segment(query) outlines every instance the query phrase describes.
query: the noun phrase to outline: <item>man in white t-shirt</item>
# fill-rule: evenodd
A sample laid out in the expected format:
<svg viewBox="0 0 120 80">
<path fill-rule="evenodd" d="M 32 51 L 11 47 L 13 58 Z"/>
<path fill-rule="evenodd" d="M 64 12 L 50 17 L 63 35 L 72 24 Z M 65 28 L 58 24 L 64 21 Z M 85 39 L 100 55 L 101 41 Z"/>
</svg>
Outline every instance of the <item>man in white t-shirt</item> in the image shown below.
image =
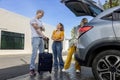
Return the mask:
<svg viewBox="0 0 120 80">
<path fill-rule="evenodd" d="M 35 68 L 35 61 L 37 56 L 37 52 L 39 49 L 39 53 L 43 53 L 44 49 L 44 43 L 43 38 L 48 38 L 41 32 L 44 31 L 45 31 L 45 29 L 43 25 L 42 24 L 41 20 L 40 20 L 43 16 L 44 15 L 44 11 L 42 10 L 38 10 L 36 13 L 36 14 L 35 18 L 31 19 L 30 24 L 32 36 L 32 53 L 30 67 L 30 76 L 35 76 L 36 75 Z"/>
</svg>

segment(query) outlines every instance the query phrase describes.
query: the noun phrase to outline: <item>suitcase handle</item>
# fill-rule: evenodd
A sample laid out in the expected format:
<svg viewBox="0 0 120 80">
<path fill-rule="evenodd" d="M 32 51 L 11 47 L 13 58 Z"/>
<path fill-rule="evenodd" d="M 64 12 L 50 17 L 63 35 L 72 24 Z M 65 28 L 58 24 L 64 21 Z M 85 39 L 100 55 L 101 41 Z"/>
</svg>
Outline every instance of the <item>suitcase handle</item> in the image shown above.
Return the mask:
<svg viewBox="0 0 120 80">
<path fill-rule="evenodd" d="M 48 52 L 49 54 L 49 38 L 45 39 L 44 40 L 44 52 Z M 45 51 L 46 50 L 48 51 Z"/>
</svg>

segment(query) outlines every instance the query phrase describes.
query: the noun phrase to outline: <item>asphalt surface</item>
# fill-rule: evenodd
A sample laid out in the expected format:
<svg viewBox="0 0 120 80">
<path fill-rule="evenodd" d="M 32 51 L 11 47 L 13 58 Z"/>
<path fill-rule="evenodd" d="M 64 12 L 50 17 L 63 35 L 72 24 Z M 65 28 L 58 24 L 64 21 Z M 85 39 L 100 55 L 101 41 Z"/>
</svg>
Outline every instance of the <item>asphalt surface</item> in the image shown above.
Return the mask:
<svg viewBox="0 0 120 80">
<path fill-rule="evenodd" d="M 30 58 L 30 54 L 25 54 L 27 55 L 0 55 L 0 80 L 4 80 L 15 77 L 23 75 L 28 73 L 29 71 L 29 66 Z"/>
<path fill-rule="evenodd" d="M 61 71 L 55 72 L 53 70 L 51 74 L 47 72 L 44 72 L 43 75 L 36 74 L 38 75 L 35 77 L 33 77 L 31 78 L 28 73 L 29 73 L 29 66 L 30 58 L 30 54 L 27 55 L 11 55 L 1 56 L 0 54 L 0 80 L 9 80 L 7 79 L 12 80 L 95 80 L 92 73 L 91 69 L 86 67 L 82 67 L 82 70 L 80 74 L 79 72 L 79 74 L 75 72 L 74 67 L 74 63 L 71 64 L 73 65 L 71 65 L 70 69 L 67 70 L 67 72 L 59 72 Z M 37 60 L 36 61 L 37 63 Z"/>
<path fill-rule="evenodd" d="M 28 68 L 29 69 L 28 65 L 21 65 L 23 66 L 18 66 L 6 68 L 4 69 L 0 69 L 0 80 L 5 80 L 19 76 L 23 75 L 28 73 L 29 72 Z"/>
<path fill-rule="evenodd" d="M 49 72 L 44 72 L 44 73 L 39 75 L 38 73 L 37 76 L 33 77 L 30 77 L 29 74 L 28 74 L 14 78 L 10 79 L 7 80 L 95 80 L 91 72 L 91 69 L 90 68 L 82 67 L 82 72 L 80 73 L 76 73 L 74 69 L 74 64 L 72 64 L 71 68 L 65 72 L 57 71 L 52 71 L 51 75 Z"/>
</svg>

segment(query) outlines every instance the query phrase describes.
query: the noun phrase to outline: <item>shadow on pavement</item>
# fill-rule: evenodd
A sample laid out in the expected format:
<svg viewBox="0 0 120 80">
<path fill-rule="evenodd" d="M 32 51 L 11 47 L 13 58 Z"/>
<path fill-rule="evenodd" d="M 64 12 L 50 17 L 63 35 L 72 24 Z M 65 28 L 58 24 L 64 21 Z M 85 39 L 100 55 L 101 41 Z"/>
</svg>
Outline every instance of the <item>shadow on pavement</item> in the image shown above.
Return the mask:
<svg viewBox="0 0 120 80">
<path fill-rule="evenodd" d="M 28 64 L 26 65 L 16 66 L 3 69 L 0 69 L 0 80 L 4 80 L 8 79 L 22 75 L 27 74 L 29 71 L 29 65 Z"/>
</svg>

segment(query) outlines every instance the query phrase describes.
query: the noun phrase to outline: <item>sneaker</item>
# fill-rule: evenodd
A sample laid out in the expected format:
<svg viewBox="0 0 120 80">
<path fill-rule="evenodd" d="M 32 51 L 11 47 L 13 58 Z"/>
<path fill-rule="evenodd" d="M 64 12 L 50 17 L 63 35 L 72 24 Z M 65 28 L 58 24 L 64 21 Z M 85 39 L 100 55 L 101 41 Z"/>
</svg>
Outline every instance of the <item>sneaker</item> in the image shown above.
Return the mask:
<svg viewBox="0 0 120 80">
<path fill-rule="evenodd" d="M 63 69 L 62 68 L 62 72 L 65 72 L 67 70 Z"/>
<path fill-rule="evenodd" d="M 34 69 L 32 71 L 31 69 L 29 73 L 30 75 L 31 76 L 36 76 L 36 73 Z"/>
<path fill-rule="evenodd" d="M 76 70 L 76 73 L 80 73 L 80 70 Z"/>
</svg>

